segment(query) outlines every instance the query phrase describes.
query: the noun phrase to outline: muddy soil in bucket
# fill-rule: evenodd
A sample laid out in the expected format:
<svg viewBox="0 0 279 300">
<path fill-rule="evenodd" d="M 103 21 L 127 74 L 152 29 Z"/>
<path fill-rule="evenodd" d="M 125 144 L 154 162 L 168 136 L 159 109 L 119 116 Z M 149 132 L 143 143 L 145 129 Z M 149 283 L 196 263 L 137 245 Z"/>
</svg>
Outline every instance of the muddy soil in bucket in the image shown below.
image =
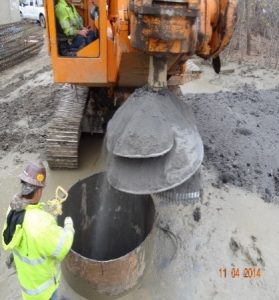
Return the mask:
<svg viewBox="0 0 279 300">
<path fill-rule="evenodd" d="M 136 286 L 143 275 L 153 248 L 151 233 L 153 227 L 155 211 L 154 205 L 151 197 L 147 195 L 134 195 L 121 192 L 110 186 L 106 179 L 105 173 L 98 173 L 76 183 L 69 189 L 69 196 L 63 207 L 63 215 L 58 220 L 59 224 L 63 226 L 64 216 L 72 216 L 75 228 L 75 236 L 72 248 L 63 265 L 63 272 L 70 286 L 81 295 L 89 299 L 111 299 L 123 294 Z"/>
</svg>

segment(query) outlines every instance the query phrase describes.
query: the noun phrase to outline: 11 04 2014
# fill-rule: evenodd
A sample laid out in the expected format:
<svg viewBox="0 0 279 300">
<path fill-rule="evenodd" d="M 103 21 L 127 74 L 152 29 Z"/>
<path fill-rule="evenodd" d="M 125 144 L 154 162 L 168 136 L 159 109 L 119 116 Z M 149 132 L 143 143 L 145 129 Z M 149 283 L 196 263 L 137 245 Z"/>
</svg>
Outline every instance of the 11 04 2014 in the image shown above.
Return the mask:
<svg viewBox="0 0 279 300">
<path fill-rule="evenodd" d="M 235 279 L 240 278 L 245 278 L 249 279 L 260 278 L 262 274 L 262 270 L 260 268 L 256 267 L 251 267 L 241 268 L 235 267 L 229 268 L 221 267 L 219 270 L 219 276 L 222 278 L 231 278 Z"/>
</svg>

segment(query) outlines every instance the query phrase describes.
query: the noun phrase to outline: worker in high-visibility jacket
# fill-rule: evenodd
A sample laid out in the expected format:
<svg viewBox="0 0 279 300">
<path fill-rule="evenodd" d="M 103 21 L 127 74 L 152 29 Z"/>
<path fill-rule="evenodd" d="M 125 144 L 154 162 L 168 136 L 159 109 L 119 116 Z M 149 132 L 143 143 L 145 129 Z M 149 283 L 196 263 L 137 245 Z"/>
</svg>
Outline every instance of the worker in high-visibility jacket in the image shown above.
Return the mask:
<svg viewBox="0 0 279 300">
<path fill-rule="evenodd" d="M 70 217 L 65 217 L 64 228 L 57 225 L 55 218 L 50 214 L 44 210 L 42 204 L 39 203 L 45 183 L 46 177 L 46 171 L 44 166 L 41 162 L 33 163 L 28 164 L 24 171 L 20 176 L 22 186 L 20 194 L 15 196 L 11 202 L 9 207 L 5 224 L 2 233 L 2 243 L 5 250 L 11 250 L 13 256 L 22 293 L 23 299 L 30 300 L 52 300 L 57 299 L 57 289 L 59 285 L 61 276 L 60 267 L 60 263 L 65 257 L 72 246 L 74 233 L 73 222 Z"/>
<path fill-rule="evenodd" d="M 58 0 L 58 1 L 55 7 L 55 14 L 58 21 L 63 31 L 64 35 L 72 39 L 71 43 L 69 46 L 69 50 L 76 51 L 87 45 L 98 38 L 98 33 L 95 27 L 93 31 L 90 27 L 84 27 L 82 18 L 78 13 L 74 5 L 72 5 L 71 0 Z"/>
</svg>

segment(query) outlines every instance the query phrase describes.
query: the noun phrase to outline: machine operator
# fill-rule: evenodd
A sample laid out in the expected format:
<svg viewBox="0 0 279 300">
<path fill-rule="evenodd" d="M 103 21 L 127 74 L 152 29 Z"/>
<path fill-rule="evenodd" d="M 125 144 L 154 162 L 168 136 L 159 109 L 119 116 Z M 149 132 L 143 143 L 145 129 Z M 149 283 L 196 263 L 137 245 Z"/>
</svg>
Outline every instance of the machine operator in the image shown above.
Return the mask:
<svg viewBox="0 0 279 300">
<path fill-rule="evenodd" d="M 98 38 L 98 33 L 96 29 L 94 30 L 90 29 L 90 27 L 83 27 L 83 21 L 81 17 L 78 13 L 75 7 L 71 2 L 73 0 L 59 0 L 55 6 L 55 11 L 56 17 L 62 29 L 65 36 L 70 38 L 73 40 L 69 46 L 68 50 L 75 52 L 84 47 L 90 43 Z"/>
<path fill-rule="evenodd" d="M 58 300 L 57 289 L 59 285 L 61 276 L 60 263 L 65 257 L 72 246 L 74 233 L 73 222 L 70 217 L 66 217 L 64 223 L 64 228 L 57 225 L 54 216 L 44 210 L 40 201 L 46 178 L 46 170 L 42 162 L 30 162 L 20 176 L 21 182 L 21 193 L 15 196 L 11 202 L 8 210 L 5 224 L 2 233 L 2 242 L 4 249 L 12 251 L 12 257 L 13 257 L 22 293 L 23 300 Z"/>
</svg>

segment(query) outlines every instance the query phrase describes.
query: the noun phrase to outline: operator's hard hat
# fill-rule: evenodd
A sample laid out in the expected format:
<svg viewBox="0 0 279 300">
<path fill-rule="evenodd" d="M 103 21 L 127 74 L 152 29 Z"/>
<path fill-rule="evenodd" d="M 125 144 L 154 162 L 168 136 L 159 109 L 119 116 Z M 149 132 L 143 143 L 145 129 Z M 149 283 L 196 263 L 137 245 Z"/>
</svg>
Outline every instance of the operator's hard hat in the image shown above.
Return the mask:
<svg viewBox="0 0 279 300">
<path fill-rule="evenodd" d="M 19 176 L 20 179 L 25 182 L 37 187 L 45 187 L 46 174 L 46 170 L 42 162 L 40 161 L 38 162 L 30 162 L 26 167 L 23 172 Z"/>
</svg>

